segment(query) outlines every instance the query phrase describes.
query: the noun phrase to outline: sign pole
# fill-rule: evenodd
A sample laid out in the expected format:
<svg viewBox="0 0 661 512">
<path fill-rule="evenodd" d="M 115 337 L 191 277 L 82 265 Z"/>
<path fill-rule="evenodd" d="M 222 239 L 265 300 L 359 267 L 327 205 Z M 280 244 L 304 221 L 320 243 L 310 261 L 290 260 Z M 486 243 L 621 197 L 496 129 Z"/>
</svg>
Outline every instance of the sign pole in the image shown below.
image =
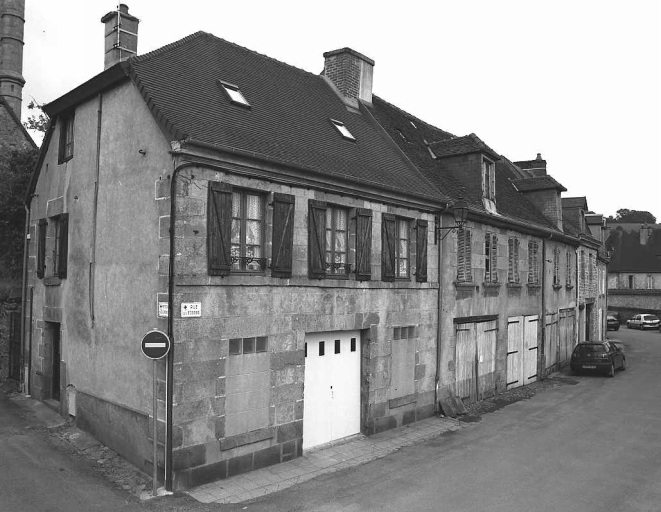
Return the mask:
<svg viewBox="0 0 661 512">
<path fill-rule="evenodd" d="M 153 359 L 153 366 L 153 486 L 152 493 L 154 497 L 157 495 L 158 479 L 158 474 L 157 467 L 158 469 L 157 452 L 157 381 L 157 360 Z"/>
</svg>

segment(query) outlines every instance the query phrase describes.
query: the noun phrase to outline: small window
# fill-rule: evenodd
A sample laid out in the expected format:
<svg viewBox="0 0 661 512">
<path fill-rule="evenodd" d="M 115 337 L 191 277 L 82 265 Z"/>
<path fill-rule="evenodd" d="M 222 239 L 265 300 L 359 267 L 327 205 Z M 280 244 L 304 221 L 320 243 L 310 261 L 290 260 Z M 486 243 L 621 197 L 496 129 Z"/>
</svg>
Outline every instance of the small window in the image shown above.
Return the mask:
<svg viewBox="0 0 661 512">
<path fill-rule="evenodd" d="M 53 254 L 53 275 L 62 279 L 67 277 L 68 242 L 68 214 L 64 214 L 54 218 L 54 225 L 55 233 L 54 240 L 55 244 Z"/>
<path fill-rule="evenodd" d="M 520 282 L 519 267 L 519 238 L 513 237 L 508 239 L 508 282 L 513 284 L 517 284 Z"/>
<path fill-rule="evenodd" d="M 559 265 L 560 255 L 560 248 L 556 247 L 553 254 L 553 286 L 560 286 L 560 276 L 559 271 L 560 263 Z"/>
<path fill-rule="evenodd" d="M 382 281 L 393 281 L 397 278 L 401 279 L 409 277 L 409 263 L 410 221 L 409 219 L 397 217 L 391 214 L 384 213 L 382 217 Z"/>
<path fill-rule="evenodd" d="M 482 164 L 482 176 L 484 196 L 487 200 L 495 201 L 495 168 L 494 163 L 490 161 L 483 157 Z"/>
<path fill-rule="evenodd" d="M 232 196 L 231 250 L 232 270 L 242 272 L 262 272 L 266 266 L 266 260 L 263 256 L 264 252 L 264 199 L 261 195 L 245 190 L 234 189 Z"/>
<path fill-rule="evenodd" d="M 325 262 L 327 273 L 346 276 L 350 269 L 347 261 L 348 249 L 348 212 L 346 209 L 332 206 L 328 206 L 326 213 L 326 260 Z"/>
<path fill-rule="evenodd" d="M 331 119 L 331 122 L 342 136 L 346 139 L 348 140 L 355 141 L 355 138 L 348 129 L 345 125 L 345 124 L 339 121 Z"/>
<path fill-rule="evenodd" d="M 350 348 L 351 352 L 355 352 L 356 350 L 356 338 L 351 338 L 351 346 Z"/>
<path fill-rule="evenodd" d="M 498 238 L 496 234 L 492 233 L 485 233 L 485 275 L 484 282 L 487 283 L 494 284 L 498 282 L 497 247 Z"/>
<path fill-rule="evenodd" d="M 324 356 L 325 354 L 325 343 L 324 341 L 320 341 L 319 344 L 319 356 Z"/>
<path fill-rule="evenodd" d="M 251 106 L 245 97 L 240 90 L 238 86 L 219 80 L 219 83 L 231 101 L 236 104 L 246 107 L 251 108 Z"/>
<path fill-rule="evenodd" d="M 334 349 L 335 354 L 339 354 L 341 351 L 341 340 L 335 340 L 335 344 Z"/>
<path fill-rule="evenodd" d="M 263 352 L 268 352 L 268 337 L 251 337 L 249 338 L 237 338 L 229 340 L 229 354 L 232 355 L 251 354 Z"/>
<path fill-rule="evenodd" d="M 46 249 L 47 219 L 39 219 L 37 227 L 37 255 L 36 272 L 38 278 L 43 278 L 45 273 L 45 261 Z"/>
<path fill-rule="evenodd" d="M 70 115 L 63 116 L 60 125 L 60 135 L 59 146 L 58 163 L 61 164 L 69 160 L 73 157 L 74 145 L 74 114 L 68 114 Z"/>
</svg>

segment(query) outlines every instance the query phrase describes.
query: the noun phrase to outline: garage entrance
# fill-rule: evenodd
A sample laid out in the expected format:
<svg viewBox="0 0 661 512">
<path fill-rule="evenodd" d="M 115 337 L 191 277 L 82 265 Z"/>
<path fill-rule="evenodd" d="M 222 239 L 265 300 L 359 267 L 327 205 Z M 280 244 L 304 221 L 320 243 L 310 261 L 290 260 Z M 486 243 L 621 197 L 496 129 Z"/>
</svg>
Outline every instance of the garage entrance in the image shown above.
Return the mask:
<svg viewBox="0 0 661 512">
<path fill-rule="evenodd" d="M 497 330 L 497 319 L 492 319 L 476 322 L 463 322 L 462 319 L 455 320 L 456 344 L 455 362 L 456 366 L 455 378 L 456 386 L 456 394 L 463 400 L 474 402 L 493 395 L 495 391 L 495 361 Z"/>
<path fill-rule="evenodd" d="M 360 432 L 360 331 L 338 331 L 334 332 L 314 333 L 306 334 L 305 345 L 304 412 L 303 419 L 303 449 L 307 449 L 349 436 Z"/>
</svg>

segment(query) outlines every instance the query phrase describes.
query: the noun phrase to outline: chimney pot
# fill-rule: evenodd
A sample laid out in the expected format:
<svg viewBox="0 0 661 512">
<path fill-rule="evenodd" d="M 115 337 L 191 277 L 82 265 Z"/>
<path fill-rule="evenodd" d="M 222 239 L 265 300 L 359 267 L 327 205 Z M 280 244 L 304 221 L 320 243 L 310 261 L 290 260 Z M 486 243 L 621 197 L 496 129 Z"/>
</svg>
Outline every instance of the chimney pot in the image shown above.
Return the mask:
<svg viewBox="0 0 661 512">
<path fill-rule="evenodd" d="M 541 153 L 537 153 L 536 161 L 537 160 L 542 160 L 542 158 Z"/>
<path fill-rule="evenodd" d="M 101 18 L 101 22 L 105 24 L 105 47 L 104 68 L 107 69 L 115 64 L 132 56 L 137 54 L 138 30 L 139 19 L 129 14 L 129 7 L 125 4 L 119 4 L 118 9 L 110 12 Z"/>
</svg>

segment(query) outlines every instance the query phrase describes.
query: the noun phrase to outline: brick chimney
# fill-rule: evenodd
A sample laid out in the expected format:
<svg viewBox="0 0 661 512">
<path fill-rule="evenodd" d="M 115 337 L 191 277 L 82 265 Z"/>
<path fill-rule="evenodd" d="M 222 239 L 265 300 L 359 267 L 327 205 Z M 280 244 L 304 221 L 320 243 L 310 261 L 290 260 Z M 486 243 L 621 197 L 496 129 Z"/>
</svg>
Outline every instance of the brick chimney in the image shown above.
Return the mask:
<svg viewBox="0 0 661 512">
<path fill-rule="evenodd" d="M 528 173 L 531 177 L 544 176 L 547 174 L 546 165 L 546 161 L 542 158 L 541 153 L 537 153 L 536 159 L 528 161 L 524 161 L 512 162 L 517 166 Z"/>
<path fill-rule="evenodd" d="M 650 227 L 646 222 L 645 224 L 641 224 L 639 231 L 640 239 L 639 237 L 640 245 L 647 245 L 650 238 L 651 238 L 652 232 L 652 227 Z"/>
<path fill-rule="evenodd" d="M 26 80 L 22 77 L 23 60 L 23 47 L 25 0 L 0 0 L 0 96 L 4 98 L 19 119 L 21 118 L 22 96 L 22 90 Z"/>
<path fill-rule="evenodd" d="M 325 59 L 324 74 L 339 90 L 348 104 L 357 107 L 359 100 L 372 104 L 372 86 L 374 61 L 363 55 L 349 48 L 344 48 L 338 50 L 330 51 L 323 54 Z"/>
<path fill-rule="evenodd" d="M 117 63 L 128 58 L 137 53 L 138 29 L 139 19 L 129 14 L 127 4 L 119 4 L 117 11 L 111 11 L 101 18 L 101 22 L 105 24 L 105 48 L 104 69 L 107 69 Z"/>
</svg>

